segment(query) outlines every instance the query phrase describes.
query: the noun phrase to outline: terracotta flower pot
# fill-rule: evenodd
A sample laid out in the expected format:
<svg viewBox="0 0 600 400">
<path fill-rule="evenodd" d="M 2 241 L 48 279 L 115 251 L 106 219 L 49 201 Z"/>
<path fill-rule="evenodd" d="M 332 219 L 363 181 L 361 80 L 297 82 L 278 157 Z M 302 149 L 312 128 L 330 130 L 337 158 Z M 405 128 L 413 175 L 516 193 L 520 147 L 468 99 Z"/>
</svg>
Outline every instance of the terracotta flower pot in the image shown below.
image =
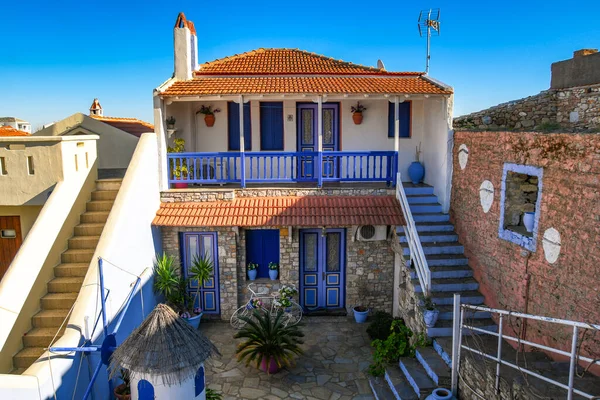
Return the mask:
<svg viewBox="0 0 600 400">
<path fill-rule="evenodd" d="M 123 382 L 122 384 L 118 385 L 114 390 L 114 394 L 116 399 L 121 400 L 130 400 L 131 398 L 131 394 L 120 394 L 126 386 Z"/>
<path fill-rule="evenodd" d="M 215 116 L 211 114 L 206 114 L 208 115 L 205 115 L 204 119 L 207 127 L 211 127 L 214 125 L 215 121 Z"/>
<path fill-rule="evenodd" d="M 176 188 L 180 189 L 183 188 L 188 188 L 188 183 L 180 182 L 175 182 L 177 183 L 173 183 L 173 187 Z"/>
<path fill-rule="evenodd" d="M 280 369 L 276 362 L 274 358 L 271 358 L 269 363 L 268 370 L 267 368 L 267 364 L 266 359 L 263 359 L 261 363 L 260 369 L 264 372 L 268 372 L 269 374 L 273 374 L 278 372 L 281 370 Z"/>
<path fill-rule="evenodd" d="M 352 116 L 353 120 L 356 125 L 360 125 L 362 123 L 363 117 L 362 112 L 354 112 Z"/>
</svg>

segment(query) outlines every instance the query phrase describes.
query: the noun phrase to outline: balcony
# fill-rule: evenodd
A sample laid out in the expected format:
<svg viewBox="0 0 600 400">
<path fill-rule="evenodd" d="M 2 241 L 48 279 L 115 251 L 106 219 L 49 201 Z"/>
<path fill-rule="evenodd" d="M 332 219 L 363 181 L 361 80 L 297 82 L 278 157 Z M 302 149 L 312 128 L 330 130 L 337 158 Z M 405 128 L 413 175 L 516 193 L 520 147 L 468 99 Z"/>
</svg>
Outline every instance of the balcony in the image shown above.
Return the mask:
<svg viewBox="0 0 600 400">
<path fill-rule="evenodd" d="M 387 186 L 392 186 L 397 172 L 397 153 L 393 151 L 324 151 L 322 152 L 224 152 L 202 153 L 169 153 L 167 160 L 169 168 L 169 184 L 173 186 L 193 184 L 205 185 L 216 184 L 233 184 L 245 188 L 247 184 L 282 184 L 299 183 L 314 184 L 321 188 L 324 182 L 385 182 Z"/>
</svg>

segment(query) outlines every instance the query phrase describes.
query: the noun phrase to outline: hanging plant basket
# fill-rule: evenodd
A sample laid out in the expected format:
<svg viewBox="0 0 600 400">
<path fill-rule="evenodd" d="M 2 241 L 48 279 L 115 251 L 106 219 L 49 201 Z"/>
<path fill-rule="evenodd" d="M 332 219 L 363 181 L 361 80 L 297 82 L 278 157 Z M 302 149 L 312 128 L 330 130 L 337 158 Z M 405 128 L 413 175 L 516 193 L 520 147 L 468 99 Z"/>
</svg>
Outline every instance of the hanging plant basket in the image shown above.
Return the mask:
<svg viewBox="0 0 600 400">
<path fill-rule="evenodd" d="M 361 124 L 363 120 L 363 116 L 362 112 L 354 112 L 352 116 L 353 120 L 356 125 L 360 125 Z"/>
<path fill-rule="evenodd" d="M 213 127 L 213 126 L 215 122 L 215 116 L 212 114 L 206 114 L 204 118 L 206 126 L 209 127 Z"/>
</svg>

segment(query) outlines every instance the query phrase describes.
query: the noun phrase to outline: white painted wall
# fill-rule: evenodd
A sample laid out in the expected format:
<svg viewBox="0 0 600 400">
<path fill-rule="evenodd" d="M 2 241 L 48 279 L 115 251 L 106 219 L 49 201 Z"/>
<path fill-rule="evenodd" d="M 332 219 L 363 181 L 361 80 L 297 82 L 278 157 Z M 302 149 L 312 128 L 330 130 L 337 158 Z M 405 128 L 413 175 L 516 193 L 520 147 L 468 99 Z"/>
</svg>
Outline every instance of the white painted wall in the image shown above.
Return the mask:
<svg viewBox="0 0 600 400">
<path fill-rule="evenodd" d="M 195 398 L 195 376 L 192 376 L 188 379 L 178 385 L 167 386 L 162 382 L 162 378 L 153 375 L 131 372 L 131 396 L 132 400 L 139 400 L 139 392 L 137 386 L 139 381 L 143 379 L 151 383 L 154 389 L 155 400 L 170 400 L 174 399 L 205 400 L 206 396 L 206 388 Z"/>
</svg>

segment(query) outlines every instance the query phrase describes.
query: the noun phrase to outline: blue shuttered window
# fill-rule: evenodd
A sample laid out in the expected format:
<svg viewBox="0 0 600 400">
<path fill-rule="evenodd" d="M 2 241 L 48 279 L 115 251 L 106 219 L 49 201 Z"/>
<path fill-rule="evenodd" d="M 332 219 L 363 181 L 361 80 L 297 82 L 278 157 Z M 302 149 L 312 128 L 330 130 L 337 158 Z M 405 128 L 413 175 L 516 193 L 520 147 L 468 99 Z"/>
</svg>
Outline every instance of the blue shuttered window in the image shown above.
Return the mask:
<svg viewBox="0 0 600 400">
<path fill-rule="evenodd" d="M 400 133 L 400 138 L 409 138 L 411 135 L 411 101 L 406 101 L 399 104 L 399 111 Z M 395 117 L 394 113 L 395 105 L 393 102 L 389 102 L 388 123 L 388 138 L 395 138 Z"/>
<path fill-rule="evenodd" d="M 260 123 L 261 145 L 261 150 L 270 151 L 278 150 L 281 151 L 284 149 L 283 132 L 284 129 L 283 124 L 283 102 L 260 102 Z"/>
<path fill-rule="evenodd" d="M 262 229 L 264 230 L 246 230 L 246 262 L 258 264 L 257 278 L 268 278 L 269 274 L 268 263 L 273 262 L 279 264 L 280 246 L 280 238 L 278 230 Z"/>
<path fill-rule="evenodd" d="M 240 145 L 239 112 L 239 103 L 228 102 L 228 149 L 231 151 L 240 151 Z M 247 151 L 251 150 L 251 121 L 250 102 L 244 104 L 244 132 L 245 150 Z"/>
</svg>

